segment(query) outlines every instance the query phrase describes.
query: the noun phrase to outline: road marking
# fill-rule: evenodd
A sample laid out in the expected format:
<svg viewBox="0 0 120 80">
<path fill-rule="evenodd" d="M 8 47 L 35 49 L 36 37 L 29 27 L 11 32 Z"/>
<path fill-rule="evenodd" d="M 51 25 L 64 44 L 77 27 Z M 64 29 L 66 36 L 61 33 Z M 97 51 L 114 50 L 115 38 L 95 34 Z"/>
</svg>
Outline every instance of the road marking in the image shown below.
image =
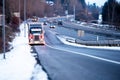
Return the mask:
<svg viewBox="0 0 120 80">
<path fill-rule="evenodd" d="M 119 61 L 109 60 L 111 59 L 106 59 L 101 57 L 93 56 L 94 55 L 85 54 L 73 51 L 67 50 L 56 48 L 46 44 L 46 46 L 47 46 L 54 49 L 63 51 L 73 53 L 78 54 L 92 58 L 104 61 L 116 64 L 120 64 L 120 62 Z"/>
</svg>

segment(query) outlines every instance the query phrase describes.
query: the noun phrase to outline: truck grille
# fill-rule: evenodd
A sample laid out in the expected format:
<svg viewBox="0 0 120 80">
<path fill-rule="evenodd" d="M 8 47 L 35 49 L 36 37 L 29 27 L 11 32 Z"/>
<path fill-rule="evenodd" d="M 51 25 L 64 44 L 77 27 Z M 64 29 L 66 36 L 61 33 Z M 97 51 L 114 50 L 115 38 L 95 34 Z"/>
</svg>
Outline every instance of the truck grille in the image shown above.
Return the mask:
<svg viewBox="0 0 120 80">
<path fill-rule="evenodd" d="M 34 40 L 39 41 L 39 36 L 34 36 Z"/>
</svg>

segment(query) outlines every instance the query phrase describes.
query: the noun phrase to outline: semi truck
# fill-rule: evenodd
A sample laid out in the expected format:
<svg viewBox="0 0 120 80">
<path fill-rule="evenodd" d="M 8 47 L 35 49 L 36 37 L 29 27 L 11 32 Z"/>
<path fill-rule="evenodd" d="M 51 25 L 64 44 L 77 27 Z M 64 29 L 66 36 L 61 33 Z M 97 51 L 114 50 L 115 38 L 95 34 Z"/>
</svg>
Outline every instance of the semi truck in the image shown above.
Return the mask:
<svg viewBox="0 0 120 80">
<path fill-rule="evenodd" d="M 28 29 L 28 35 L 29 43 L 30 45 L 35 44 L 40 44 L 44 45 L 45 44 L 44 35 L 44 31 L 42 26 L 40 22 L 29 22 L 28 25 L 29 29 L 28 27 L 29 31 Z"/>
</svg>

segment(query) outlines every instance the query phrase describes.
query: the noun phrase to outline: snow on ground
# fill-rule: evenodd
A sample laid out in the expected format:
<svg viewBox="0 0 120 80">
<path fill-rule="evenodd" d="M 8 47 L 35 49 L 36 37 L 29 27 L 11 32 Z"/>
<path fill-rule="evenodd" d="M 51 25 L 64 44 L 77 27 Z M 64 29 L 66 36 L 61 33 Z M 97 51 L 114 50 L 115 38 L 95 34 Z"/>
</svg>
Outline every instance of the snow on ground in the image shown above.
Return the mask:
<svg viewBox="0 0 120 80">
<path fill-rule="evenodd" d="M 75 39 L 74 38 L 62 35 L 57 35 L 57 38 L 62 42 L 65 44 L 74 46 L 81 47 L 92 48 L 103 49 L 116 50 L 120 50 L 120 47 L 115 47 L 103 46 L 87 46 L 74 43 L 75 41 L 74 42 Z M 65 40 L 70 39 L 71 42 Z"/>
<path fill-rule="evenodd" d="M 21 32 L 19 36 L 18 34 L 15 39 L 14 39 L 12 43 L 13 47 L 13 49 L 9 52 L 6 53 L 6 59 L 3 59 L 3 54 L 0 54 L 0 80 L 47 80 L 47 76 L 45 72 L 43 71 L 41 66 L 37 64 L 35 59 L 30 52 L 31 51 L 31 47 L 28 45 L 28 41 L 27 37 L 28 36 L 24 37 L 24 24 L 21 24 L 20 28 Z M 25 26 L 27 27 L 27 25 Z M 27 30 L 27 28 L 25 29 Z"/>
</svg>

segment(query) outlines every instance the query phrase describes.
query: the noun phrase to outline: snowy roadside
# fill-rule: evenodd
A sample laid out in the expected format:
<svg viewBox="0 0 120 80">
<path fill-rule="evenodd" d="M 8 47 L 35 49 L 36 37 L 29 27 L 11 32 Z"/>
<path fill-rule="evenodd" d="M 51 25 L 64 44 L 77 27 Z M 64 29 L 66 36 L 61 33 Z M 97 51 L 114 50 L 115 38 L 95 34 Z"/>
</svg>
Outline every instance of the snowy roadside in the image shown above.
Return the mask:
<svg viewBox="0 0 120 80">
<path fill-rule="evenodd" d="M 65 44 L 73 46 L 82 47 L 90 48 L 103 49 L 115 50 L 119 50 L 120 52 L 120 47 L 115 47 L 101 46 L 86 46 L 84 45 L 76 44 L 74 40 L 76 40 L 74 38 L 62 35 L 57 35 L 57 38 L 62 42 Z"/>
<path fill-rule="evenodd" d="M 31 48 L 28 44 L 28 40 L 26 35 L 26 37 L 24 37 L 24 24 L 21 24 L 20 27 L 20 32 L 21 30 L 20 36 L 16 36 L 16 37 L 13 41 L 12 43 L 13 47 L 13 49 L 9 52 L 6 53 L 6 59 L 3 59 L 3 54 L 0 55 L 0 80 L 47 80 L 47 74 L 43 71 L 41 66 L 37 64 L 36 63 L 36 62 L 35 58 L 32 56 L 31 52 Z M 26 26 L 27 28 L 27 25 Z"/>
</svg>

